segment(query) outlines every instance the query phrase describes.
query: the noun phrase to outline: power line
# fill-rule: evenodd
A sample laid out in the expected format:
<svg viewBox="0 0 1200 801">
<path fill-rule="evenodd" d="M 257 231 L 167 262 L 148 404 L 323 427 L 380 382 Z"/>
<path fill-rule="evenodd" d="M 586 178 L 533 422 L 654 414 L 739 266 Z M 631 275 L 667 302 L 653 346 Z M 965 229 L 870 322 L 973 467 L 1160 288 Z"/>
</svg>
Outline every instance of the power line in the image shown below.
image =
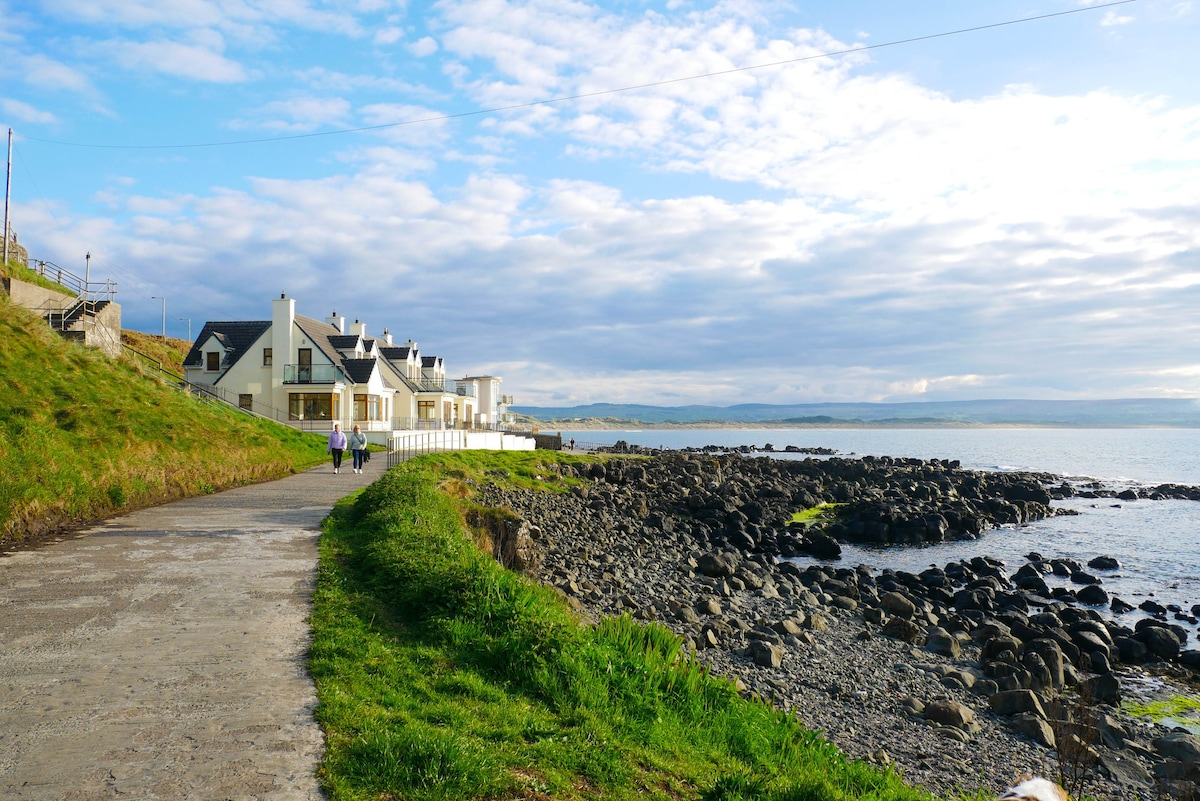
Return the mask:
<svg viewBox="0 0 1200 801">
<path fill-rule="evenodd" d="M 29 140 L 55 145 L 84 148 L 144 150 L 209 148 L 277 142 L 350 134 L 492 114 L 640 90 L 750 71 L 782 66 L 959 35 L 1097 10 L 1131 3 L 1137 0 L 1114 0 L 1112 2 L 915 37 L 778 61 L 609 89 L 456 113 L 436 115 L 389 123 L 283 136 L 201 143 L 148 145 L 110 145 L 59 141 L 26 136 Z"/>
</svg>

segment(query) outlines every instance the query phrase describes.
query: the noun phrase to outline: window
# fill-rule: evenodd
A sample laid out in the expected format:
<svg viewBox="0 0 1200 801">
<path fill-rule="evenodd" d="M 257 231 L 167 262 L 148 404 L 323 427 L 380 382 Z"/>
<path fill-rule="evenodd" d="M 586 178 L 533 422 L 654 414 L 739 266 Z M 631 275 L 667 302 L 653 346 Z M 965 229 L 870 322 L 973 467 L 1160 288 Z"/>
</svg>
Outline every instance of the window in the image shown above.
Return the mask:
<svg viewBox="0 0 1200 801">
<path fill-rule="evenodd" d="M 296 393 L 289 395 L 289 420 L 325 420 L 336 419 L 339 415 L 339 407 L 338 398 L 333 394 Z"/>
<path fill-rule="evenodd" d="M 354 395 L 354 420 L 377 421 L 382 419 L 382 412 L 381 397 L 377 395 L 359 394 Z"/>
<path fill-rule="evenodd" d="M 272 348 L 263 348 L 263 366 L 271 366 L 273 363 L 273 352 Z"/>
<path fill-rule="evenodd" d="M 433 401 L 429 401 L 419 400 L 417 404 L 418 408 L 418 415 L 419 419 L 435 419 L 436 409 L 436 403 Z"/>
<path fill-rule="evenodd" d="M 212 372 L 220 371 L 220 352 L 206 352 L 206 370 Z"/>
<path fill-rule="evenodd" d="M 239 408 L 246 410 L 253 410 L 253 395 L 251 394 L 241 393 L 243 394 L 239 394 Z"/>
<path fill-rule="evenodd" d="M 298 350 L 298 380 L 302 383 L 308 383 L 312 381 L 312 348 L 302 348 Z"/>
</svg>

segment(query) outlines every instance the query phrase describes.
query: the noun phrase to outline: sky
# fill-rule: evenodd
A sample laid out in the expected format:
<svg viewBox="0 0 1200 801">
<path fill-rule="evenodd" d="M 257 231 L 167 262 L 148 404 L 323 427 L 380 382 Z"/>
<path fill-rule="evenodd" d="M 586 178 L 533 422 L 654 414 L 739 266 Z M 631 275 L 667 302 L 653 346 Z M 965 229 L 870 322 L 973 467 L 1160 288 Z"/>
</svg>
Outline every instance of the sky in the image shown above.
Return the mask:
<svg viewBox="0 0 1200 801">
<path fill-rule="evenodd" d="M 561 406 L 598 402 L 666 405 L 867 401 L 1200 397 L 1200 1 L 1138 0 L 1112 5 L 1074 0 L 925 0 L 918 2 L 474 0 L 0 0 L 0 126 L 14 130 L 10 219 L 29 255 L 81 274 L 117 283 L 125 328 L 185 338 L 209 321 L 270 319 L 270 300 L 286 292 L 310 318 L 336 313 L 445 359 L 450 376 L 499 374 L 518 405 Z"/>
</svg>

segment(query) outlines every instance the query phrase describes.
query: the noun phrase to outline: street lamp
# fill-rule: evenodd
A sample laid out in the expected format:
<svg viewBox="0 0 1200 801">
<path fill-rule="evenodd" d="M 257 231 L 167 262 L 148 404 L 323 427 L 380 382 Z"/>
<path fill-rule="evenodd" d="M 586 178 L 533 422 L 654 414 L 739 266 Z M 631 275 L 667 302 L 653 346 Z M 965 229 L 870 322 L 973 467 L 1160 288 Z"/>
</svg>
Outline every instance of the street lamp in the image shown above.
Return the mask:
<svg viewBox="0 0 1200 801">
<path fill-rule="evenodd" d="M 191 335 L 191 322 L 190 318 L 176 318 L 180 321 L 186 321 L 188 326 L 188 341 L 190 342 L 192 338 Z"/>
<path fill-rule="evenodd" d="M 162 322 L 161 337 L 164 343 L 166 339 L 165 332 L 165 304 L 166 300 L 165 297 L 152 296 L 151 299 L 158 299 L 161 301 L 162 311 Z"/>
</svg>

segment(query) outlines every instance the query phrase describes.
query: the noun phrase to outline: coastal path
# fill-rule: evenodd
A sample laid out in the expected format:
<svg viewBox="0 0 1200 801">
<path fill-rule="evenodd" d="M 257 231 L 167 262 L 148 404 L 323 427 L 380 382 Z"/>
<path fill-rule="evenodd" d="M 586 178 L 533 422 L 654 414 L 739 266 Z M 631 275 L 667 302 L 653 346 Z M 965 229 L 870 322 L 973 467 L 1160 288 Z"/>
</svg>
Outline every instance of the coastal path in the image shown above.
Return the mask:
<svg viewBox="0 0 1200 801">
<path fill-rule="evenodd" d="M 113 798 L 314 801 L 324 798 L 314 772 L 323 750 L 323 736 L 312 715 L 317 697 L 305 663 L 310 640 L 307 621 L 315 581 L 320 524 L 337 500 L 373 480 L 383 468 L 380 458 L 360 476 L 346 468 L 336 476 L 329 464 L 285 479 L 163 505 L 117 517 L 34 550 L 17 551 L 0 559 L 0 798 L 69 801 Z"/>
</svg>

